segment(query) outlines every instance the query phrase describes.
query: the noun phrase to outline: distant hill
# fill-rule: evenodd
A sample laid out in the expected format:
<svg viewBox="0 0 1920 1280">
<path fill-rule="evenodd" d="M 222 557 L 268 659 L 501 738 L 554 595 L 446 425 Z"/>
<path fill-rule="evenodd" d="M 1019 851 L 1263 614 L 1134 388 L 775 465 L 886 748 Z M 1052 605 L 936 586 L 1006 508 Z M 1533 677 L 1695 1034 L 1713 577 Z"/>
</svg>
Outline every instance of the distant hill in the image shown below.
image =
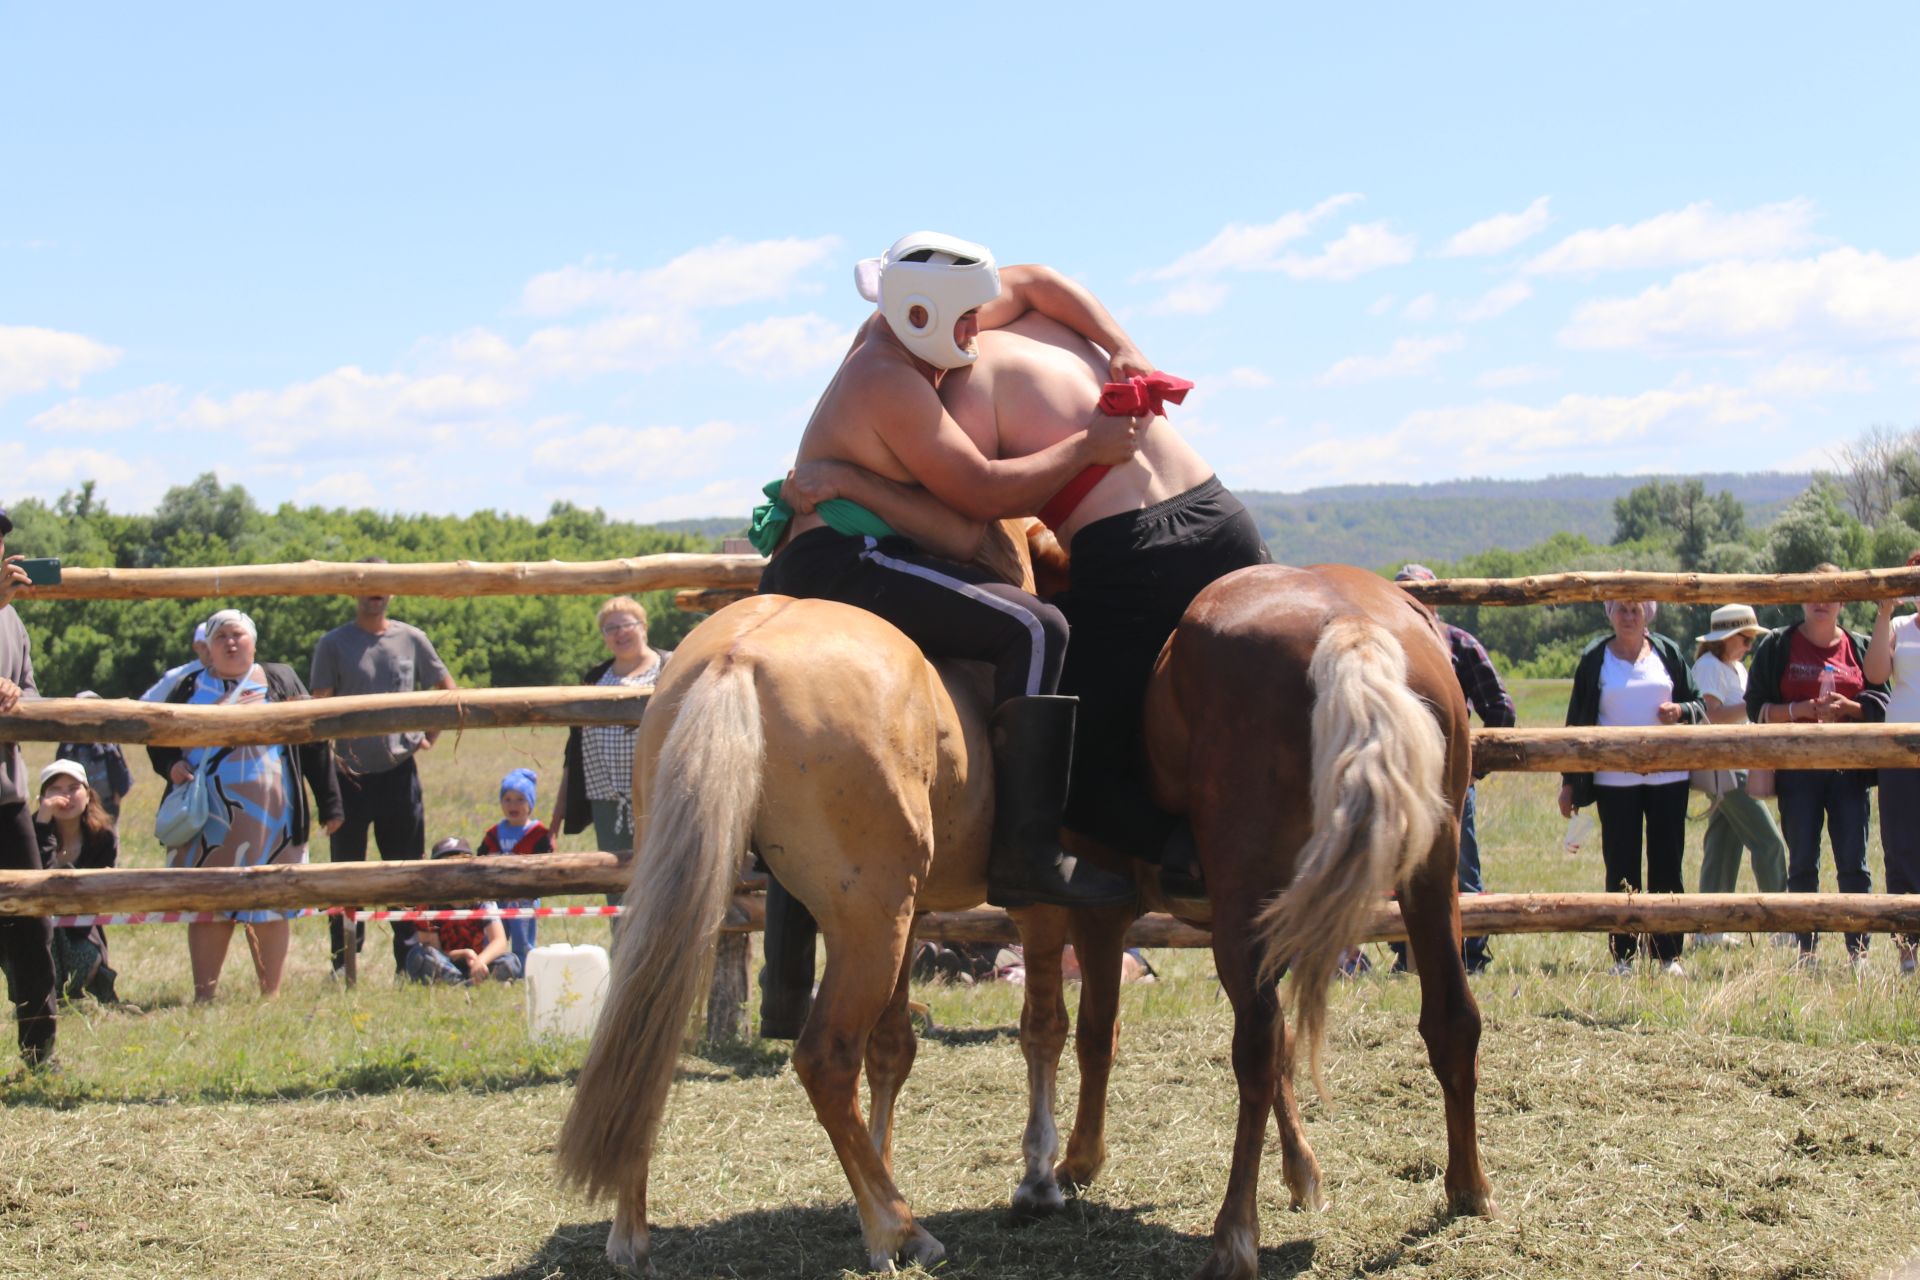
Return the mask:
<svg viewBox="0 0 1920 1280">
<path fill-rule="evenodd" d="M 748 523 L 743 517 L 706 517 L 659 522 L 650 527 L 664 533 L 680 533 L 712 539 L 716 541 L 730 537 L 743 536 Z"/>
<path fill-rule="evenodd" d="M 1535 545 L 1561 529 L 1606 543 L 1614 532 L 1612 501 L 1650 480 L 1700 479 L 1710 494 L 1728 490 L 1745 505 L 1749 527 L 1768 525 L 1813 479 L 1807 474 L 1758 473 L 1687 476 L 1616 475 L 1610 476 L 1565 475 L 1536 480 L 1467 479 L 1424 484 L 1342 485 L 1289 493 L 1236 491 L 1254 516 L 1277 561 L 1294 564 L 1332 562 L 1377 567 L 1409 560 L 1450 560 L 1496 547 L 1519 548 Z"/>
</svg>

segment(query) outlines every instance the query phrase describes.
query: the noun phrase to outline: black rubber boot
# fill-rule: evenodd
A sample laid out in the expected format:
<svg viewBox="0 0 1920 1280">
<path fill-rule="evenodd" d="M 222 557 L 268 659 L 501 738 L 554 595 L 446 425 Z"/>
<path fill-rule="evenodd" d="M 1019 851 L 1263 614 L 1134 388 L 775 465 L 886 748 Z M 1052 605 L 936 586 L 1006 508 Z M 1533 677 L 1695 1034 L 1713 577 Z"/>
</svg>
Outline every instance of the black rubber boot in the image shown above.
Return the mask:
<svg viewBox="0 0 1920 1280">
<path fill-rule="evenodd" d="M 794 1039 L 799 1036 L 811 1009 L 817 925 L 809 910 L 770 874 L 766 892 L 766 915 L 763 938 L 764 964 L 760 977 L 762 991 L 759 1035 L 765 1039 Z"/>
<path fill-rule="evenodd" d="M 1160 856 L 1160 885 L 1162 893 L 1170 899 L 1204 900 L 1208 897 L 1196 844 L 1188 821 L 1182 817 L 1169 835 Z"/>
<path fill-rule="evenodd" d="M 1121 905 L 1135 898 L 1133 881 L 1064 853 L 1059 838 L 1068 787 L 1077 698 L 1041 695 L 1011 698 L 995 710 L 992 721 L 995 791 L 995 809 L 989 869 L 988 902 L 1004 908 L 1036 904 L 1091 907 Z"/>
</svg>

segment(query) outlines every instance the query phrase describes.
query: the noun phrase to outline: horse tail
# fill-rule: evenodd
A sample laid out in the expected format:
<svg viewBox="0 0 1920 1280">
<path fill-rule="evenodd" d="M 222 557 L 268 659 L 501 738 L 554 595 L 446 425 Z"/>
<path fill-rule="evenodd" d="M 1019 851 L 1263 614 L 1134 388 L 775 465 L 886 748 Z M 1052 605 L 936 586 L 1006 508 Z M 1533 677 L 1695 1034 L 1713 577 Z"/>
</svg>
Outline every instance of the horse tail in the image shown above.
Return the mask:
<svg viewBox="0 0 1920 1280">
<path fill-rule="evenodd" d="M 1261 982 L 1271 982 L 1290 967 L 1296 1031 L 1307 1042 L 1314 1084 L 1323 1102 L 1328 1097 L 1321 1066 L 1328 988 L 1343 953 L 1359 936 L 1376 904 L 1414 869 L 1447 818 L 1442 786 L 1447 745 L 1430 708 L 1408 688 L 1406 651 L 1387 629 L 1363 617 L 1334 618 L 1321 632 L 1307 674 L 1315 696 L 1311 717 L 1312 834 L 1300 851 L 1292 885 L 1264 908 L 1254 927 L 1262 949 Z"/>
<path fill-rule="evenodd" d="M 761 792 L 764 733 L 751 667 L 742 662 L 720 657 L 700 673 L 680 705 L 656 763 L 644 841 L 637 852 L 616 943 L 609 989 L 595 1036 L 580 1072 L 573 1103 L 558 1139 L 557 1159 L 563 1181 L 596 1196 L 618 1192 L 645 1177 L 691 1013 L 708 986 L 714 940 L 732 895 Z"/>
</svg>

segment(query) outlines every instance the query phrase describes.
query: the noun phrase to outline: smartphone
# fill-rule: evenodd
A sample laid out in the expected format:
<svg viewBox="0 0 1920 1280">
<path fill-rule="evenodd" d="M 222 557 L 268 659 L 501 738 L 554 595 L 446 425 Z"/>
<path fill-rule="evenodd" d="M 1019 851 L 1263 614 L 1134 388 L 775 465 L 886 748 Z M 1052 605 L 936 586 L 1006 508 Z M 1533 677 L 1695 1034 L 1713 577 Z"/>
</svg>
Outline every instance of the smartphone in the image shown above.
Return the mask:
<svg viewBox="0 0 1920 1280">
<path fill-rule="evenodd" d="M 62 561 L 58 558 L 22 558 L 18 562 L 27 575 L 30 584 L 38 586 L 60 585 L 62 578 L 61 567 Z"/>
</svg>

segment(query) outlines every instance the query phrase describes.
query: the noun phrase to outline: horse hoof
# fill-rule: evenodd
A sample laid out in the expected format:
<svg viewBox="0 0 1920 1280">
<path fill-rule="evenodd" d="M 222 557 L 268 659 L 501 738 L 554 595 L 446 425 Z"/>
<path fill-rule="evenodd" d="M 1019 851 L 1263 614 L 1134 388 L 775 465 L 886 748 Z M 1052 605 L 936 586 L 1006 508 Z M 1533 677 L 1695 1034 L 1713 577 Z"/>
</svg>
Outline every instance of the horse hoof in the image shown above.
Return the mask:
<svg viewBox="0 0 1920 1280">
<path fill-rule="evenodd" d="M 1076 1194 L 1080 1193 L 1092 1185 L 1101 1166 L 1099 1162 L 1079 1162 L 1070 1157 L 1056 1165 L 1054 1176 L 1057 1185 Z"/>
<path fill-rule="evenodd" d="M 1257 1237 L 1252 1231 L 1231 1231 L 1223 1235 L 1216 1234 L 1212 1251 L 1208 1258 L 1194 1274 L 1190 1280 L 1258 1280 Z"/>
<path fill-rule="evenodd" d="M 1489 1188 L 1452 1193 L 1449 1197 L 1449 1211 L 1455 1215 L 1488 1218 L 1497 1217 L 1497 1210 Z"/>
<path fill-rule="evenodd" d="M 623 1274 L 652 1275 L 654 1270 L 650 1256 L 650 1242 L 645 1232 L 635 1233 L 612 1231 L 609 1236 L 606 1248 L 606 1254 L 611 1265 Z"/>
<path fill-rule="evenodd" d="M 1294 1211 L 1319 1213 L 1327 1211 L 1330 1207 L 1330 1201 L 1321 1191 L 1317 1181 L 1309 1185 L 1292 1191 L 1290 1208 Z"/>
<path fill-rule="evenodd" d="M 922 1228 L 916 1226 L 912 1235 L 900 1252 L 901 1261 L 911 1265 L 916 1264 L 924 1268 L 931 1268 L 945 1257 L 944 1245 Z"/>
<path fill-rule="evenodd" d="M 1016 1221 L 1027 1221 L 1049 1216 L 1062 1212 L 1066 1206 L 1065 1196 L 1057 1183 L 1051 1180 L 1044 1182 L 1025 1181 L 1017 1188 L 1012 1201 L 1012 1211 Z"/>
</svg>

